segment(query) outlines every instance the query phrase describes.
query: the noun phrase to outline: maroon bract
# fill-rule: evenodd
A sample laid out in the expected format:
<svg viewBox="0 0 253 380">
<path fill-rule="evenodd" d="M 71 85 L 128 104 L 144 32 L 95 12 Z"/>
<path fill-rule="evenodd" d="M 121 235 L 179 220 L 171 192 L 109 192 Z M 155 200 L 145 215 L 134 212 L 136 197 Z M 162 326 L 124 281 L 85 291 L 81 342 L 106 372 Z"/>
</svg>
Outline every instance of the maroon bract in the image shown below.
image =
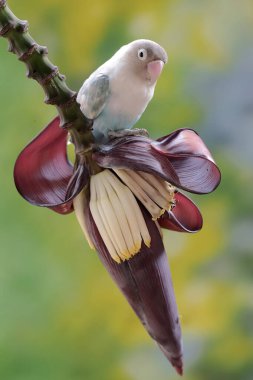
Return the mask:
<svg viewBox="0 0 253 380">
<path fill-rule="evenodd" d="M 71 200 L 79 193 L 88 181 L 88 170 L 82 165 L 83 174 L 79 180 L 79 186 L 76 187 L 69 198 L 66 195 L 69 184 L 73 182 L 73 178 L 77 177 L 75 172 L 73 175 L 73 166 L 68 160 L 66 146 L 67 132 L 59 127 L 59 118 L 57 117 L 37 136 L 30 142 L 20 154 L 16 161 L 14 171 L 14 177 L 16 188 L 25 199 L 32 204 L 51 208 L 55 211 L 64 214 L 73 211 Z"/>
<path fill-rule="evenodd" d="M 160 227 L 179 232 L 196 232 L 202 228 L 202 216 L 196 205 L 177 189 L 200 194 L 209 193 L 217 187 L 220 181 L 220 172 L 207 148 L 197 133 L 189 129 L 181 129 L 155 141 L 145 136 L 133 135 L 112 138 L 107 144 L 93 146 L 92 157 L 99 171 L 91 173 L 85 163 L 85 159 L 81 154 L 77 154 L 75 168 L 68 162 L 66 148 L 67 132 L 59 127 L 59 118 L 55 118 L 21 153 L 15 165 L 14 176 L 17 188 L 21 195 L 32 204 L 48 207 L 61 214 L 65 214 L 75 210 L 78 221 L 91 247 L 96 248 L 100 259 L 114 281 L 120 289 L 150 335 L 157 343 L 180 375 L 183 371 L 181 335 L 181 331 L 169 266 L 162 240 Z"/>
</svg>

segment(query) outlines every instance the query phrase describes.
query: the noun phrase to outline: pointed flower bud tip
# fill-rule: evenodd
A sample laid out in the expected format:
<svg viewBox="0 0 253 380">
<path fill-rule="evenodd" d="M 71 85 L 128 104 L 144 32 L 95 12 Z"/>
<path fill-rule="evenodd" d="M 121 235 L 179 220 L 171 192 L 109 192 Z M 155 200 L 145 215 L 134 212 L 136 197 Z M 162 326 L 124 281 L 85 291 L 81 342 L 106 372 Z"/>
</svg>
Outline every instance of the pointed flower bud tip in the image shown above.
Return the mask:
<svg viewBox="0 0 253 380">
<path fill-rule="evenodd" d="M 175 368 L 177 372 L 181 377 L 183 374 L 183 367 L 181 366 L 175 366 L 174 368 Z"/>
</svg>

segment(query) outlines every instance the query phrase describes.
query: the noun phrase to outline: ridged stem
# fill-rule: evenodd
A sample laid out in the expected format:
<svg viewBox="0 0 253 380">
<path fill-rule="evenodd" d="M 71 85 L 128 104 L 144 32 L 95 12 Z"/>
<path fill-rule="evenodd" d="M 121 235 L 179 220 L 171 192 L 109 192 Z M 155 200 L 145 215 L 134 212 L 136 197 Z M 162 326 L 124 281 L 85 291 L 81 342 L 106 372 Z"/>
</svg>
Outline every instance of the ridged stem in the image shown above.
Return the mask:
<svg viewBox="0 0 253 380">
<path fill-rule="evenodd" d="M 92 122 L 83 115 L 76 100 L 76 92 L 72 91 L 67 85 L 65 81 L 65 77 L 59 73 L 58 67 L 51 63 L 48 57 L 48 52 L 46 47 L 40 45 L 32 38 L 28 32 L 28 22 L 18 19 L 8 7 L 6 0 L 0 0 L 0 36 L 7 38 L 9 45 L 9 51 L 17 55 L 19 60 L 25 63 L 27 68 L 27 77 L 35 79 L 42 87 L 46 95 L 45 102 L 47 104 L 55 105 L 58 111 L 61 121 L 61 127 L 69 130 L 77 151 L 86 151 L 91 145 L 93 141 L 93 137 L 91 131 Z"/>
</svg>

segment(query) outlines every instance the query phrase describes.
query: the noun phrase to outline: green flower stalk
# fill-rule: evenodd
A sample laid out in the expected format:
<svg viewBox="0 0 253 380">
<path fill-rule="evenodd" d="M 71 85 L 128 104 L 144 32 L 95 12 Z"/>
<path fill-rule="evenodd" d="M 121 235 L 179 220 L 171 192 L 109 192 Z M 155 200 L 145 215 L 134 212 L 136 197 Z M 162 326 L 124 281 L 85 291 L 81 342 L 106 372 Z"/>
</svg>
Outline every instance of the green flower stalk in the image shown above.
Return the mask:
<svg viewBox="0 0 253 380">
<path fill-rule="evenodd" d="M 40 45 L 32 38 L 28 32 L 28 22 L 18 19 L 13 13 L 7 5 L 6 0 L 0 0 L 0 35 L 8 40 L 9 44 L 8 51 L 16 54 L 21 62 L 24 62 L 27 68 L 27 77 L 34 79 L 41 85 L 45 93 L 45 103 L 56 107 L 60 117 L 60 126 L 70 132 L 72 140 L 75 144 L 78 150 L 84 151 L 89 150 L 90 145 L 93 141 L 93 137 L 91 131 L 92 122 L 84 116 L 80 110 L 80 106 L 76 101 L 76 92 L 70 89 L 67 85 L 64 76 L 59 71 L 58 67 L 53 64 L 48 58 L 48 51 L 46 47 Z"/>
</svg>

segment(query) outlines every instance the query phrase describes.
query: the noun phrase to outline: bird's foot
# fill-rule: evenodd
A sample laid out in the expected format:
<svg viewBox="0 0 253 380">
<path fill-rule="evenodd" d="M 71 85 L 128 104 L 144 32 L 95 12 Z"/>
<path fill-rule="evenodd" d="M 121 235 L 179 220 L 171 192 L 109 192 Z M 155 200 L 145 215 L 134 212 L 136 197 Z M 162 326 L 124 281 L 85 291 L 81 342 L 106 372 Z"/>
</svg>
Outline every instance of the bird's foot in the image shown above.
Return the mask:
<svg viewBox="0 0 253 380">
<path fill-rule="evenodd" d="M 116 131 L 110 130 L 108 133 L 108 138 L 110 139 L 122 137 L 131 136 L 142 136 L 149 137 L 149 134 L 147 130 L 145 129 L 141 129 L 135 128 L 133 129 L 125 129 Z"/>
</svg>

